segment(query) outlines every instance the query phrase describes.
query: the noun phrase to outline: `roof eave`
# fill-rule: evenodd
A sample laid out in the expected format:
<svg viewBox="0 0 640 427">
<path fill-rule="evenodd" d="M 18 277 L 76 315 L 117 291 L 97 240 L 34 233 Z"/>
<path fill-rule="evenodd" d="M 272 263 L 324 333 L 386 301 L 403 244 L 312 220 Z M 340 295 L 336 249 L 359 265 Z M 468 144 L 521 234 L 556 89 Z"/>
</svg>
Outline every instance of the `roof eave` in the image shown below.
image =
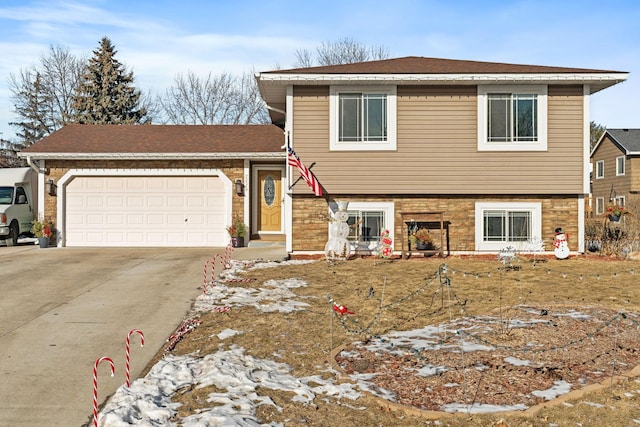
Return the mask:
<svg viewBox="0 0 640 427">
<path fill-rule="evenodd" d="M 283 86 L 298 84 L 312 85 L 351 84 L 362 84 L 426 85 L 467 85 L 490 84 L 589 84 L 591 94 L 606 88 L 627 80 L 629 73 L 623 72 L 606 72 L 604 73 L 476 73 L 462 74 L 336 74 L 288 73 L 257 73 L 256 77 L 261 94 L 265 97 L 267 93 L 267 86 Z M 266 98 L 267 104 L 271 101 Z"/>
<path fill-rule="evenodd" d="M 50 159 L 77 160 L 165 160 L 169 159 L 190 160 L 204 159 L 217 160 L 240 159 L 260 160 L 263 159 L 285 159 L 286 156 L 284 152 L 258 152 L 236 153 L 87 153 L 43 152 L 19 152 L 18 157 L 24 158 L 41 159 L 45 160 Z"/>
</svg>

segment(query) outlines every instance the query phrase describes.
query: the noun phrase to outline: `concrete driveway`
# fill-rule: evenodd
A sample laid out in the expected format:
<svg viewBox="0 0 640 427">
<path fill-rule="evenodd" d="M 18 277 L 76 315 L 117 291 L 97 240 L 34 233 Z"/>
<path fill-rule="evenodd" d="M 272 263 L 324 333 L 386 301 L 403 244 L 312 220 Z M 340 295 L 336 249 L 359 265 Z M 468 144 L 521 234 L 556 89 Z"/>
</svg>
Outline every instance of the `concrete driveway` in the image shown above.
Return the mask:
<svg viewBox="0 0 640 427">
<path fill-rule="evenodd" d="M 190 309 L 193 299 L 201 292 L 203 263 L 223 248 L 55 248 L 41 249 L 34 245 L 0 247 L 0 426 L 78 426 L 92 422 L 93 394 L 93 367 L 97 358 L 105 356 L 112 358 L 116 366 L 116 376 L 111 378 L 108 363 L 101 363 L 98 373 L 98 401 L 102 402 L 125 382 L 125 339 L 131 329 L 141 329 L 145 336 L 145 346 L 141 349 L 139 335 L 133 335 L 131 342 L 131 379 L 135 379 L 180 323 Z M 264 259 L 284 258 L 284 249 L 273 252 L 263 249 L 243 248 L 235 252 L 234 259 Z"/>
</svg>

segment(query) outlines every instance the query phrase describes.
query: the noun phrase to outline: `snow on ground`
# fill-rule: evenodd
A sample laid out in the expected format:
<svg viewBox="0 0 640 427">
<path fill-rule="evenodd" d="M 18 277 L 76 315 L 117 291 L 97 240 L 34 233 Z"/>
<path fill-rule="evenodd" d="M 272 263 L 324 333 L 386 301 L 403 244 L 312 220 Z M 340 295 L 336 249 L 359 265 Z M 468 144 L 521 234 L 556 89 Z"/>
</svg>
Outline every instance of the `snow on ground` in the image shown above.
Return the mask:
<svg viewBox="0 0 640 427">
<path fill-rule="evenodd" d="M 267 388 L 294 392 L 296 401 L 305 404 L 320 396 L 356 400 L 364 390 L 390 401 L 396 401 L 393 393 L 378 387 L 370 381 L 374 374 L 358 374 L 349 376 L 355 383 L 336 384 L 334 380 L 314 376 L 299 378 L 292 376 L 288 365 L 270 360 L 255 358 L 245 353 L 243 348 L 234 347 L 201 357 L 196 355 L 176 356 L 169 354 L 156 364 L 146 376 L 131 383 L 130 388 L 120 387 L 103 408 L 99 416 L 100 426 L 168 426 L 181 424 L 186 427 L 207 425 L 242 426 L 261 426 L 255 414 L 257 407 L 263 404 L 272 405 L 281 411 L 270 398 L 257 395 L 257 388 Z M 289 312 L 306 309 L 307 305 L 291 289 L 307 286 L 304 281 L 295 278 L 265 282 L 254 288 L 246 284 L 240 287 L 223 281 L 237 277 L 237 273 L 244 269 L 276 267 L 288 263 L 303 263 L 312 261 L 289 261 L 285 263 L 233 261 L 231 266 L 207 292 L 196 299 L 193 314 L 210 311 L 219 306 L 251 306 L 266 312 Z M 420 348 L 439 345 L 437 335 L 445 329 L 452 333 L 462 329 L 474 329 L 463 319 L 448 325 L 432 326 L 410 331 L 393 332 L 374 341 L 368 346 L 371 351 L 397 351 L 399 347 Z M 212 406 L 185 418 L 176 418 L 178 404 L 171 401 L 171 396 L 182 390 L 211 386 L 227 391 L 220 393 L 210 393 L 208 400 Z M 451 404 L 441 409 L 450 412 L 494 412 L 526 409 L 525 405 L 510 406 Z M 568 391 L 569 385 L 559 381 L 551 389 L 537 392 L 540 397 L 550 400 Z M 430 365 L 422 368 L 418 375 L 435 375 L 443 368 Z M 463 341 L 464 351 L 487 350 L 485 346 Z M 217 334 L 221 340 L 244 332 L 226 329 Z M 527 364 L 528 361 L 508 358 L 507 362 L 516 365 Z"/>
</svg>

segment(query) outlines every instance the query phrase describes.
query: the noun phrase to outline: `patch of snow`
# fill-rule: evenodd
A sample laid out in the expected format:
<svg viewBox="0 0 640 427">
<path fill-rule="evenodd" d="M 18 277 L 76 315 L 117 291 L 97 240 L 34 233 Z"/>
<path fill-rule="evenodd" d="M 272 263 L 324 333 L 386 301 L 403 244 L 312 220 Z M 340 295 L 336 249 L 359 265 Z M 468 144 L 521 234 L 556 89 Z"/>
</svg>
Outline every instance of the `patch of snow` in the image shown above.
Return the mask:
<svg viewBox="0 0 640 427">
<path fill-rule="evenodd" d="M 242 332 L 227 328 L 219 333 L 217 336 L 218 338 L 222 340 L 230 337 L 235 335 L 242 334 Z"/>
<path fill-rule="evenodd" d="M 561 395 L 568 393 L 571 389 L 571 384 L 562 380 L 554 381 L 554 386 L 546 390 L 537 391 L 537 390 L 532 392 L 531 394 L 537 397 L 545 398 L 543 399 L 548 400 L 552 400 Z"/>
<path fill-rule="evenodd" d="M 418 375 L 426 377 L 437 375 L 448 371 L 448 368 L 443 366 L 426 365 L 418 370 Z"/>
<path fill-rule="evenodd" d="M 506 357 L 504 360 L 505 362 L 515 366 L 531 366 L 532 362 L 528 360 L 523 360 L 513 357 Z"/>
</svg>

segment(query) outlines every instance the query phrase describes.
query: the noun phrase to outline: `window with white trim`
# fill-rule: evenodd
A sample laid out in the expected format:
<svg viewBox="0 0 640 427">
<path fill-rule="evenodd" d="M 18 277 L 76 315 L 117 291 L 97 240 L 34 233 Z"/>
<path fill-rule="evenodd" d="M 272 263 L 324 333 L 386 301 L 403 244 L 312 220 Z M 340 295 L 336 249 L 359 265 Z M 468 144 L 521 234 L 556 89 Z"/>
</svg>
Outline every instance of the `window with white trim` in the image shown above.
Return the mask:
<svg viewBox="0 0 640 427">
<path fill-rule="evenodd" d="M 351 249 L 370 250 L 377 247 L 381 239 L 382 232 L 388 229 L 393 237 L 394 226 L 394 202 L 349 202 L 347 209 L 349 216 L 347 222 L 349 226 L 349 234 L 347 238 L 351 245 Z"/>
<path fill-rule="evenodd" d="M 600 179 L 604 178 L 604 160 L 600 160 L 596 162 L 595 166 L 595 175 L 596 179 Z"/>
<path fill-rule="evenodd" d="M 605 209 L 605 205 L 604 198 L 602 197 L 597 197 L 596 200 L 595 214 L 597 215 L 601 215 L 604 213 Z"/>
<path fill-rule="evenodd" d="M 396 150 L 396 86 L 370 87 L 332 86 L 330 90 L 330 150 Z"/>
<path fill-rule="evenodd" d="M 475 206 L 476 241 L 476 251 L 498 251 L 510 246 L 523 251 L 531 241 L 541 238 L 541 203 L 535 202 L 477 202 Z"/>
<path fill-rule="evenodd" d="M 625 156 L 620 156 L 616 158 L 616 176 L 621 176 L 625 175 Z"/>
<path fill-rule="evenodd" d="M 478 150 L 483 151 L 547 151 L 547 85 L 478 85 Z"/>
</svg>

